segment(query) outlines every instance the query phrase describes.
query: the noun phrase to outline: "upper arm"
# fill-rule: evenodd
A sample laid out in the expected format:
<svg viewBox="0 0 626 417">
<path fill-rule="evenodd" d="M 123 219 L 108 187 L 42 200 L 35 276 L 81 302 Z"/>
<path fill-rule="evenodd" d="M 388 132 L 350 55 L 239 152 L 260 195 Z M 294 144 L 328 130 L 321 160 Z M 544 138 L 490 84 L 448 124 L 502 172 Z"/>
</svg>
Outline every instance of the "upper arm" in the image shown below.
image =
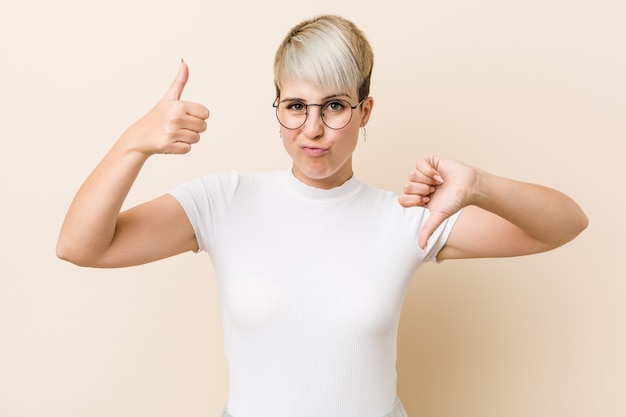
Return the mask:
<svg viewBox="0 0 626 417">
<path fill-rule="evenodd" d="M 185 212 L 179 202 L 172 195 L 167 194 L 122 212 L 118 218 L 115 234 L 107 251 L 99 257 L 94 266 L 99 267 L 122 267 L 143 264 L 165 258 L 185 252 L 198 250 L 198 245 L 193 228 Z"/>
<path fill-rule="evenodd" d="M 535 239 L 514 224 L 490 212 L 475 206 L 467 206 L 463 210 L 455 224 L 446 243 L 437 256 L 437 260 L 470 258 L 505 257 L 525 255 L 547 251 L 557 246 L 548 244 Z"/>
</svg>

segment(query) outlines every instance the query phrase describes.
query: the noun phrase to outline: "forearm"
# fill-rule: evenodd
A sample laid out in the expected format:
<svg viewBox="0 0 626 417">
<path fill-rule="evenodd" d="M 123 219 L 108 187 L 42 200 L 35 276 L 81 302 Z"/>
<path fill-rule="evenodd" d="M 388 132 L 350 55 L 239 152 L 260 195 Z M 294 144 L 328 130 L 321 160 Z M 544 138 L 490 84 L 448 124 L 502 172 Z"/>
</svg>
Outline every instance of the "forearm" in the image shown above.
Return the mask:
<svg viewBox="0 0 626 417">
<path fill-rule="evenodd" d="M 586 228 L 588 220 L 582 210 L 571 198 L 556 190 L 547 187 L 517 181 L 500 177 L 479 171 L 470 203 L 495 214 L 505 219 L 518 227 L 534 239 L 554 247 L 559 246 L 571 240 Z"/>
</svg>

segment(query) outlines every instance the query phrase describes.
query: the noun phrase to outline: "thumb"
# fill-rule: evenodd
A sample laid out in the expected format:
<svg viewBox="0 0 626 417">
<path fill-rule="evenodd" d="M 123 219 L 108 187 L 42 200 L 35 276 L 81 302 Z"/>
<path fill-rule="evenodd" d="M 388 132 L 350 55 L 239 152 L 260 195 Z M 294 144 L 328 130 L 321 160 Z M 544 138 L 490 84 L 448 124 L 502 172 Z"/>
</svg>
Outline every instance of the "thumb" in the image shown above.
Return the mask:
<svg viewBox="0 0 626 417">
<path fill-rule="evenodd" d="M 424 224 L 419 232 L 418 237 L 418 246 L 423 250 L 425 250 L 429 239 L 434 232 L 444 221 L 448 216 L 441 212 L 431 212 L 428 218 Z"/>
<path fill-rule="evenodd" d="M 187 64 L 181 59 L 177 76 L 172 83 L 169 88 L 164 97 L 171 100 L 180 100 L 183 91 L 186 84 L 188 80 L 189 74 L 189 70 Z"/>
</svg>

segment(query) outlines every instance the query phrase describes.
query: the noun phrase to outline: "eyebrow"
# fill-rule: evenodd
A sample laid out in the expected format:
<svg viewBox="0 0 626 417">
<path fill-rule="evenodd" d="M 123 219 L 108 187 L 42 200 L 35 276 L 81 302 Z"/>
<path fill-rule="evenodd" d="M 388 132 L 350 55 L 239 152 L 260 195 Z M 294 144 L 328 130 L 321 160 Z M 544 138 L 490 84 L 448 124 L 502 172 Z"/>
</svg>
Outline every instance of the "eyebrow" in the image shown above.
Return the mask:
<svg viewBox="0 0 626 417">
<path fill-rule="evenodd" d="M 349 94 L 341 92 L 341 93 L 332 94 L 321 99 L 322 103 L 323 102 L 336 98 L 346 98 L 350 99 L 352 98 Z M 283 101 L 301 101 L 305 102 L 308 100 L 301 99 L 303 98 L 293 97 L 287 97 L 280 100 Z"/>
</svg>

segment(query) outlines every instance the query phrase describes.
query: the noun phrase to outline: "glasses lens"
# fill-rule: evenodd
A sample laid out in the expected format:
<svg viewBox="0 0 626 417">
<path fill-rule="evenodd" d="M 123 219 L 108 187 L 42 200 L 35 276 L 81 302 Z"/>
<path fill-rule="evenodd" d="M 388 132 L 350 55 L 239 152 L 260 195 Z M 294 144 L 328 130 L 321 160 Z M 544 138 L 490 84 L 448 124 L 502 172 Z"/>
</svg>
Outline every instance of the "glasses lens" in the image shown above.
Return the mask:
<svg viewBox="0 0 626 417">
<path fill-rule="evenodd" d="M 284 102 L 279 102 L 276 108 L 276 115 L 278 120 L 281 125 L 288 129 L 296 129 L 300 127 L 305 123 L 307 116 L 307 107 L 303 103 L 286 101 Z"/>
<path fill-rule="evenodd" d="M 324 104 L 322 110 L 322 119 L 327 126 L 332 129 L 341 129 L 347 125 L 350 121 L 352 116 L 352 109 L 349 103 L 343 100 L 335 100 Z"/>
</svg>

